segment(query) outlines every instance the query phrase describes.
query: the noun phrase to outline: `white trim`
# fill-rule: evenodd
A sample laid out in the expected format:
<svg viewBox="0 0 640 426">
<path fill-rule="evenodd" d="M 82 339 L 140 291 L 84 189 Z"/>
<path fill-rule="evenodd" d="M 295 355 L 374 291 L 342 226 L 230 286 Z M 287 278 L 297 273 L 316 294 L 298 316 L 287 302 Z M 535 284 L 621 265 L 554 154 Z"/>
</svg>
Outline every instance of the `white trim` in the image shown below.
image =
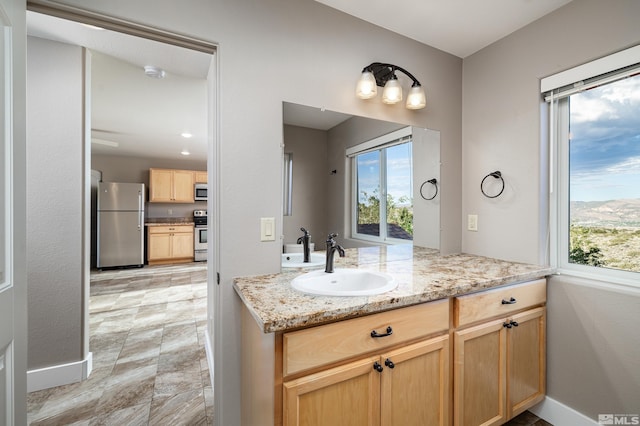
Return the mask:
<svg viewBox="0 0 640 426">
<path fill-rule="evenodd" d="M 572 408 L 546 396 L 544 400 L 535 406 L 529 409 L 529 411 L 546 421 L 554 425 L 588 426 L 597 426 L 599 423 Z"/>
<path fill-rule="evenodd" d="M 213 390 L 215 385 L 213 385 L 214 381 L 214 356 L 213 347 L 211 342 L 209 330 L 207 328 L 205 331 L 205 351 L 207 360 L 207 364 L 209 369 L 210 383 Z"/>
<path fill-rule="evenodd" d="M 92 352 L 89 352 L 86 358 L 81 361 L 57 365 L 35 370 L 31 370 L 27 372 L 27 392 L 31 392 L 83 381 L 88 378 L 92 371 Z"/>
<path fill-rule="evenodd" d="M 640 45 L 638 45 L 627 49 L 587 63 L 567 70 L 542 79 L 541 82 L 541 94 L 582 80 L 600 75 L 638 63 L 640 60 Z"/>
<path fill-rule="evenodd" d="M 352 157 L 356 155 L 387 144 L 402 138 L 407 137 L 412 135 L 412 126 L 407 126 L 407 127 L 399 129 L 390 133 L 377 137 L 373 139 L 348 148 L 346 150 L 346 157 Z M 400 144 L 406 141 L 399 141 Z"/>
</svg>

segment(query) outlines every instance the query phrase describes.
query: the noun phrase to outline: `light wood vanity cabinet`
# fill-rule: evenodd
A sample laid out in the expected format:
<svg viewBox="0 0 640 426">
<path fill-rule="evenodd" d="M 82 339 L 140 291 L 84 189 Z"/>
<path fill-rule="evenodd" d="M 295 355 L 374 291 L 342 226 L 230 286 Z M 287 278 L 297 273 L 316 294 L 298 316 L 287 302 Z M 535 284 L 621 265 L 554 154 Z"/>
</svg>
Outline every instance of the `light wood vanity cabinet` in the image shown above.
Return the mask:
<svg viewBox="0 0 640 426">
<path fill-rule="evenodd" d="M 151 168 L 149 178 L 149 202 L 177 203 L 194 203 L 194 190 L 195 178 L 194 171 L 186 170 L 162 169 Z"/>
<path fill-rule="evenodd" d="M 339 424 L 375 426 L 438 425 L 500 425 L 543 399 L 545 390 L 545 323 L 546 279 L 541 279 L 520 284 L 501 287 L 463 296 L 440 300 L 289 332 L 262 333 L 247 309 L 243 309 L 243 332 L 242 425 L 321 426 Z M 372 338 L 372 332 L 385 336 Z"/>
<path fill-rule="evenodd" d="M 443 300 L 284 334 L 283 339 L 283 426 L 344 424 L 346 418 L 352 425 L 447 425 L 449 421 L 449 300 Z M 312 373 L 299 376 L 308 371 Z M 373 337 L 377 333 L 381 337 Z"/>
<path fill-rule="evenodd" d="M 454 425 L 500 425 L 541 401 L 545 392 L 545 323 L 546 279 L 539 280 L 455 298 L 454 303 L 454 323 L 456 327 L 454 334 Z"/>
<path fill-rule="evenodd" d="M 147 260 L 150 265 L 154 264 L 188 262 L 192 262 L 194 258 L 194 233 L 192 225 L 176 225 L 174 226 L 149 226 L 147 237 Z"/>
</svg>

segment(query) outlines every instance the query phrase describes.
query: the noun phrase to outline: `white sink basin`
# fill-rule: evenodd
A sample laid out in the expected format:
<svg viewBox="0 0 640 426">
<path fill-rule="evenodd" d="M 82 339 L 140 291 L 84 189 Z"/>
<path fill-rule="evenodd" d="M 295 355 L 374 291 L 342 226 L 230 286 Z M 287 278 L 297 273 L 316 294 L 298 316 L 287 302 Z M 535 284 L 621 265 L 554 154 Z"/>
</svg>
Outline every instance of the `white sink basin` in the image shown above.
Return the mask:
<svg viewBox="0 0 640 426">
<path fill-rule="evenodd" d="M 292 282 L 293 288 L 299 291 L 310 294 L 328 296 L 364 296 L 380 294 L 390 291 L 396 288 L 397 284 L 391 275 L 378 272 L 354 269 L 335 269 L 334 273 L 327 273 L 322 270 L 313 271 L 296 277 Z"/>
<path fill-rule="evenodd" d="M 304 263 L 304 253 L 286 253 L 282 255 L 282 267 L 285 268 L 315 267 L 325 265 L 325 253 L 310 253 L 310 262 Z"/>
</svg>

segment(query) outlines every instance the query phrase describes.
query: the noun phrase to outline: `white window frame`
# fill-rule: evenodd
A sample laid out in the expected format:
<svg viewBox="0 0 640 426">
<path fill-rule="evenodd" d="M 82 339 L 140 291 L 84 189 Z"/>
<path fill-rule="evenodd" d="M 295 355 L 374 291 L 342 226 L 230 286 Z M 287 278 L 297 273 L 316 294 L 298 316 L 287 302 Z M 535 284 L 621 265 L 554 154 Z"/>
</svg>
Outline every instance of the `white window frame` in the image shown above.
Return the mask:
<svg viewBox="0 0 640 426">
<path fill-rule="evenodd" d="M 568 70 L 541 80 L 541 90 L 549 106 L 550 197 L 550 263 L 559 273 L 614 284 L 640 288 L 640 273 L 636 272 L 571 263 L 569 261 L 569 156 L 568 128 L 569 124 L 569 96 L 585 89 L 612 82 L 633 74 L 638 71 L 615 72 L 619 70 L 640 64 L 640 45 L 634 47 Z M 604 75 L 608 75 L 590 83 L 584 84 L 585 80 Z"/>
<path fill-rule="evenodd" d="M 386 204 L 387 199 L 386 182 L 386 164 L 386 152 L 382 150 L 380 160 L 381 185 L 380 192 L 380 205 L 381 215 L 380 219 L 379 236 L 357 233 L 358 203 L 357 170 L 356 157 L 361 154 L 381 150 L 405 143 L 413 143 L 412 136 L 412 127 L 408 126 L 346 149 L 346 155 L 351 161 L 351 182 L 352 192 L 351 203 L 352 207 L 351 212 L 351 238 L 371 242 L 391 244 L 413 244 L 413 238 L 410 240 L 391 238 L 387 236 L 387 227 L 383 225 L 383 219 L 386 226 Z M 382 212 L 385 212 L 383 218 Z"/>
</svg>

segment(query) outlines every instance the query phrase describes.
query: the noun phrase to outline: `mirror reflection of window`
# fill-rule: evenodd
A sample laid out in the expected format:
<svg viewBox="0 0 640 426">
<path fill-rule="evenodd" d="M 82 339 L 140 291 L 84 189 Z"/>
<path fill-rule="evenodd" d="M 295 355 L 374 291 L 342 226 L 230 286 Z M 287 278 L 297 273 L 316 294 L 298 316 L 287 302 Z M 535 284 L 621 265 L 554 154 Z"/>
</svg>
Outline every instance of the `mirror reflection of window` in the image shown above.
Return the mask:
<svg viewBox="0 0 640 426">
<path fill-rule="evenodd" d="M 284 182 L 283 191 L 283 211 L 285 216 L 292 216 L 292 199 L 293 169 L 292 165 L 293 161 L 293 153 L 285 153 L 283 159 L 284 157 L 283 168 L 283 177 L 284 175 L 283 184 Z"/>
<path fill-rule="evenodd" d="M 353 181 L 354 193 L 354 222 L 353 237 L 362 239 L 389 242 L 405 242 L 413 240 L 413 161 L 411 127 L 409 127 L 348 149 L 347 155 L 353 157 L 354 171 Z"/>
</svg>

